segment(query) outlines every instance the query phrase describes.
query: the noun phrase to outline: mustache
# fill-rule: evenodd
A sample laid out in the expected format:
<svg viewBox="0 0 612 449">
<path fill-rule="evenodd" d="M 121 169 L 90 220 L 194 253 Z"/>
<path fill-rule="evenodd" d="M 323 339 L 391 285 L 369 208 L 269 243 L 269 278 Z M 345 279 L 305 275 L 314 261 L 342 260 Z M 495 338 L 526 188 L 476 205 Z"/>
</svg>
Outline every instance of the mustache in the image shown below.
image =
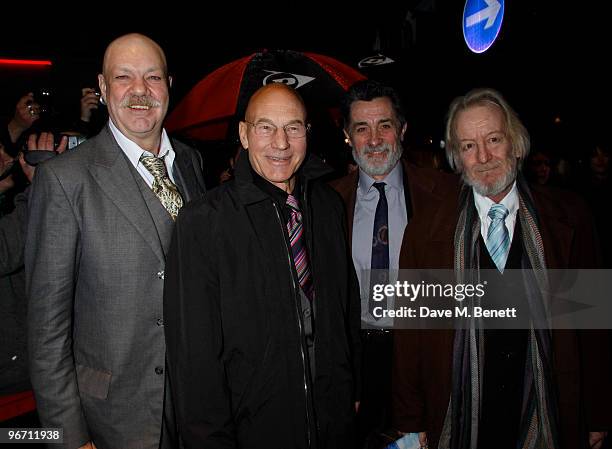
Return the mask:
<svg viewBox="0 0 612 449">
<path fill-rule="evenodd" d="M 373 153 L 388 152 L 392 151 L 392 149 L 391 145 L 387 143 L 383 143 L 383 144 L 376 146 L 372 146 L 366 145 L 362 148 L 362 152 L 365 156 L 366 155 Z"/>
<path fill-rule="evenodd" d="M 120 105 L 121 107 L 142 106 L 150 107 L 152 108 L 161 106 L 161 102 L 152 97 L 153 96 L 145 95 L 140 96 L 134 95 L 125 98 L 121 101 Z"/>
<path fill-rule="evenodd" d="M 475 168 L 476 171 L 481 172 L 487 171 L 498 167 L 502 165 L 500 161 L 491 161 L 493 162 L 482 164 L 478 164 Z"/>
</svg>

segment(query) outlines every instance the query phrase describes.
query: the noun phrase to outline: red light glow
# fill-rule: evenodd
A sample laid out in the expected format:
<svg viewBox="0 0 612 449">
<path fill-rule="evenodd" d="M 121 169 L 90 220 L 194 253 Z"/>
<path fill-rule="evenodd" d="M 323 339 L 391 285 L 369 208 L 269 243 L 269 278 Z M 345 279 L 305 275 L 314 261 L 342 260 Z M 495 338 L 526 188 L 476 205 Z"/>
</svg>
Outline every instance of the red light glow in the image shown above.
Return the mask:
<svg viewBox="0 0 612 449">
<path fill-rule="evenodd" d="M 0 59 L 0 65 L 5 65 L 28 66 L 51 66 L 52 62 L 48 60 L 32 60 L 10 59 Z"/>
</svg>

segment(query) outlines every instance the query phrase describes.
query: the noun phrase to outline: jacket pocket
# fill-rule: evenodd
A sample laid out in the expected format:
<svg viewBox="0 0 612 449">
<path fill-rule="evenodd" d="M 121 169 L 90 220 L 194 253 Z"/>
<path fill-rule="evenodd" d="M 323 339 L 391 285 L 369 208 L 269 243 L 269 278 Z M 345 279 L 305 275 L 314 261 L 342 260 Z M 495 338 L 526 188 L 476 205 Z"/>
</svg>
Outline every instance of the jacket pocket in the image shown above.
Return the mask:
<svg viewBox="0 0 612 449">
<path fill-rule="evenodd" d="M 105 400 L 108 395 L 112 373 L 95 369 L 82 365 L 76 364 L 76 371 L 78 386 L 80 392 L 95 398 Z"/>
</svg>

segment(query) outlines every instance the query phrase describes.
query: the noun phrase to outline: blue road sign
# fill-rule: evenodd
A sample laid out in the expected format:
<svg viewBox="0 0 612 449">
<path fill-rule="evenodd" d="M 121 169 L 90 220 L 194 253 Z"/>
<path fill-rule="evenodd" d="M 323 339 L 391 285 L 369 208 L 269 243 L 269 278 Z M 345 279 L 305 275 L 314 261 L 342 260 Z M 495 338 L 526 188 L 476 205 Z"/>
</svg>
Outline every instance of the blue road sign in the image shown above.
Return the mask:
<svg viewBox="0 0 612 449">
<path fill-rule="evenodd" d="M 501 28 L 504 11 L 504 0 L 467 0 L 464 8 L 462 28 L 465 41 L 470 50 L 476 53 L 483 53 L 491 46 L 497 37 Z"/>
</svg>

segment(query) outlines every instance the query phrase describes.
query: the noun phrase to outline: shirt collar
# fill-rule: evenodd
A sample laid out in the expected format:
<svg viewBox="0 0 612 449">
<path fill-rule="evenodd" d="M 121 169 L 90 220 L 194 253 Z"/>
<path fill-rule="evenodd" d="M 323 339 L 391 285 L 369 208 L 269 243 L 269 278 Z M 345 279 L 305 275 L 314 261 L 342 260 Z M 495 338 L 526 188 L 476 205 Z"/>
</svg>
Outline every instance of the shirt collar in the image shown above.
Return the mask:
<svg viewBox="0 0 612 449">
<path fill-rule="evenodd" d="M 401 192 L 403 188 L 403 172 L 401 162 L 398 161 L 394 168 L 386 176 L 382 181 L 378 181 L 367 174 L 360 168 L 359 173 L 358 189 L 362 195 L 366 195 L 370 190 L 375 182 L 383 182 L 391 189 L 396 189 Z"/>
<path fill-rule="evenodd" d="M 518 193 L 516 185 L 516 181 L 514 181 L 512 188 L 504 198 L 499 202 L 509 210 L 509 216 L 513 216 L 517 212 L 519 205 Z M 479 194 L 474 190 L 473 192 L 476 208 L 481 221 L 481 222 L 486 218 L 491 207 L 496 203 L 487 197 Z"/>
<path fill-rule="evenodd" d="M 109 127 L 115 139 L 120 147 L 124 152 L 132 164 L 136 167 L 143 153 L 148 156 L 155 156 L 148 151 L 143 149 L 137 144 L 124 135 L 115 125 L 112 120 L 109 120 Z M 158 157 L 163 157 L 168 156 L 169 159 L 174 159 L 174 152 L 168 136 L 164 128 L 162 132 Z"/>
</svg>

